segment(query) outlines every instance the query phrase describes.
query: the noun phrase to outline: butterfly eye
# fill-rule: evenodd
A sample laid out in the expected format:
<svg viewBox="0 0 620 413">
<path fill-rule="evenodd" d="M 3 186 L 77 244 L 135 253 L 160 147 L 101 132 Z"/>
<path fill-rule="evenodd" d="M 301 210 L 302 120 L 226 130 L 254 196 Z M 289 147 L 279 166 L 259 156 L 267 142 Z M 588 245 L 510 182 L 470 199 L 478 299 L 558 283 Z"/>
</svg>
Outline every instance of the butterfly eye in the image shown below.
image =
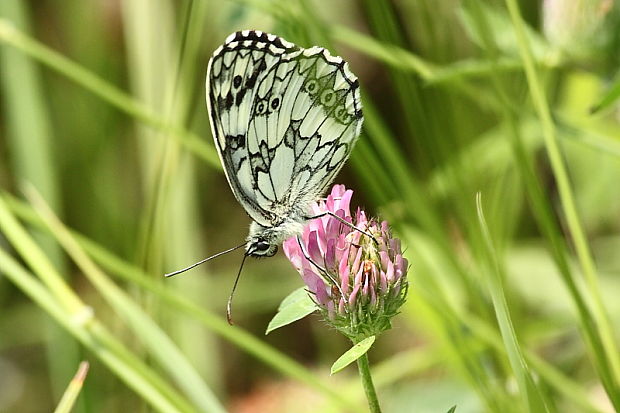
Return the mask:
<svg viewBox="0 0 620 413">
<path fill-rule="evenodd" d="M 272 98 L 270 105 L 273 110 L 277 109 L 280 103 L 280 99 L 277 97 L 273 97 L 275 98 Z"/>
<path fill-rule="evenodd" d="M 312 95 L 316 93 L 318 86 L 317 80 L 311 79 L 306 82 L 305 88 L 308 93 Z"/>
<path fill-rule="evenodd" d="M 273 245 L 263 240 L 260 239 L 256 241 L 251 245 L 251 251 L 250 255 L 257 256 L 266 257 L 270 257 L 276 254 L 278 250 L 278 245 Z"/>
</svg>

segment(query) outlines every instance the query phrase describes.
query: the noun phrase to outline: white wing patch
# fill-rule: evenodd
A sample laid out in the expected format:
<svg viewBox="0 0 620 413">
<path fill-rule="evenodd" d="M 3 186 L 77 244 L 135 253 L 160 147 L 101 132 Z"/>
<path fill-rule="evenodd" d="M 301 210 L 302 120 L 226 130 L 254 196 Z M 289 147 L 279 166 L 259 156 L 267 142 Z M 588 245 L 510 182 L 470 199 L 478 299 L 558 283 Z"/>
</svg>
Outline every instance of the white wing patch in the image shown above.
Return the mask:
<svg viewBox="0 0 620 413">
<path fill-rule="evenodd" d="M 229 35 L 224 44 L 216 50 L 209 63 L 207 78 L 207 100 L 214 139 L 230 185 L 234 194 L 250 216 L 263 227 L 276 227 L 291 214 L 307 207 L 307 203 L 316 200 L 330 183 L 348 157 L 360 132 L 363 119 L 357 78 L 350 71 L 346 62 L 320 47 L 304 49 L 274 35 L 256 31 L 247 30 Z"/>
</svg>

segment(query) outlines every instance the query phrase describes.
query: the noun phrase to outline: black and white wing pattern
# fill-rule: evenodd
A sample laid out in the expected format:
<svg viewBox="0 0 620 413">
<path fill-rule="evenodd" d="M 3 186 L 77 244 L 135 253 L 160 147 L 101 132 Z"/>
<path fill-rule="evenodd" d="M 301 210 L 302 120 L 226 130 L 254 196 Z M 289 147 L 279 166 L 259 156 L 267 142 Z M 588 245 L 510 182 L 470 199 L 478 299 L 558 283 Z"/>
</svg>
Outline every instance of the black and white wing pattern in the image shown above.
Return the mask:
<svg viewBox="0 0 620 413">
<path fill-rule="evenodd" d="M 358 80 L 350 71 L 346 62 L 339 57 L 331 56 L 327 50 L 319 47 L 304 49 L 274 35 L 256 31 L 247 30 L 231 34 L 214 53 L 209 63 L 207 78 L 207 103 L 214 140 L 228 180 L 234 194 L 253 220 L 265 227 L 277 226 L 297 205 L 315 201 L 330 183 L 347 159 L 360 132 L 363 121 Z"/>
</svg>

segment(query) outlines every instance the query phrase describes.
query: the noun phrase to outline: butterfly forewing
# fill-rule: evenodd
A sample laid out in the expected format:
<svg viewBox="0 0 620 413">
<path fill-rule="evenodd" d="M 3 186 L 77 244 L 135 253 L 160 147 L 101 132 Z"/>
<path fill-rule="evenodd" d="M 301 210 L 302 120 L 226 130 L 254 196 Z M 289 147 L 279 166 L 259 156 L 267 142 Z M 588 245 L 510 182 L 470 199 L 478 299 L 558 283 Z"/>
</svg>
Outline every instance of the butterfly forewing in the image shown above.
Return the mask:
<svg viewBox="0 0 620 413">
<path fill-rule="evenodd" d="M 245 31 L 232 34 L 221 47 L 217 49 L 210 61 L 207 78 L 207 100 L 214 139 L 230 185 L 235 196 L 254 221 L 266 227 L 278 225 L 296 205 L 316 200 L 330 183 L 349 155 L 361 129 L 362 117 L 358 81 L 341 58 L 332 56 L 324 49 L 317 47 L 304 49 L 273 35 L 255 31 Z"/>
</svg>

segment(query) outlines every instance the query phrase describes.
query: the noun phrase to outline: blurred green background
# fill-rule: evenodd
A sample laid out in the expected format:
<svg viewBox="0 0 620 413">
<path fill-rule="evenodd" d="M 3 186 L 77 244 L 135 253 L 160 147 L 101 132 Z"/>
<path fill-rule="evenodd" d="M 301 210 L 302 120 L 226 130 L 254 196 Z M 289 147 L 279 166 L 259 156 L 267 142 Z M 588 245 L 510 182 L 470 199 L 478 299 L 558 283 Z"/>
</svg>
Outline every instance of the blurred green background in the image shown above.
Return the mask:
<svg viewBox="0 0 620 413">
<path fill-rule="evenodd" d="M 313 316 L 264 336 L 264 332 L 280 301 L 303 282 L 282 254 L 268 260 L 247 261 L 235 301 L 235 328 L 225 324 L 225 303 L 242 256 L 235 252 L 171 280 L 161 275 L 239 243 L 247 234 L 249 220 L 231 194 L 212 145 L 204 99 L 204 79 L 209 55 L 234 30 L 259 28 L 305 46 L 320 45 L 345 58 L 361 81 L 365 112 L 364 133 L 338 180 L 356 191 L 352 203 L 389 220 L 401 238 L 411 265 L 409 299 L 391 330 L 380 337 L 369 355 L 384 412 L 445 412 L 455 404 L 458 412 L 620 412 L 620 355 L 618 345 L 620 309 L 620 129 L 616 98 L 620 91 L 620 8 L 614 0 L 463 0 L 242 0 L 238 1 L 98 0 L 0 0 L 0 412 L 53 411 L 82 360 L 90 361 L 90 371 L 75 406 L 75 412 L 157 411 L 304 412 L 365 411 L 363 393 L 353 366 L 330 378 L 329 367 L 350 345 Z"/>
</svg>

